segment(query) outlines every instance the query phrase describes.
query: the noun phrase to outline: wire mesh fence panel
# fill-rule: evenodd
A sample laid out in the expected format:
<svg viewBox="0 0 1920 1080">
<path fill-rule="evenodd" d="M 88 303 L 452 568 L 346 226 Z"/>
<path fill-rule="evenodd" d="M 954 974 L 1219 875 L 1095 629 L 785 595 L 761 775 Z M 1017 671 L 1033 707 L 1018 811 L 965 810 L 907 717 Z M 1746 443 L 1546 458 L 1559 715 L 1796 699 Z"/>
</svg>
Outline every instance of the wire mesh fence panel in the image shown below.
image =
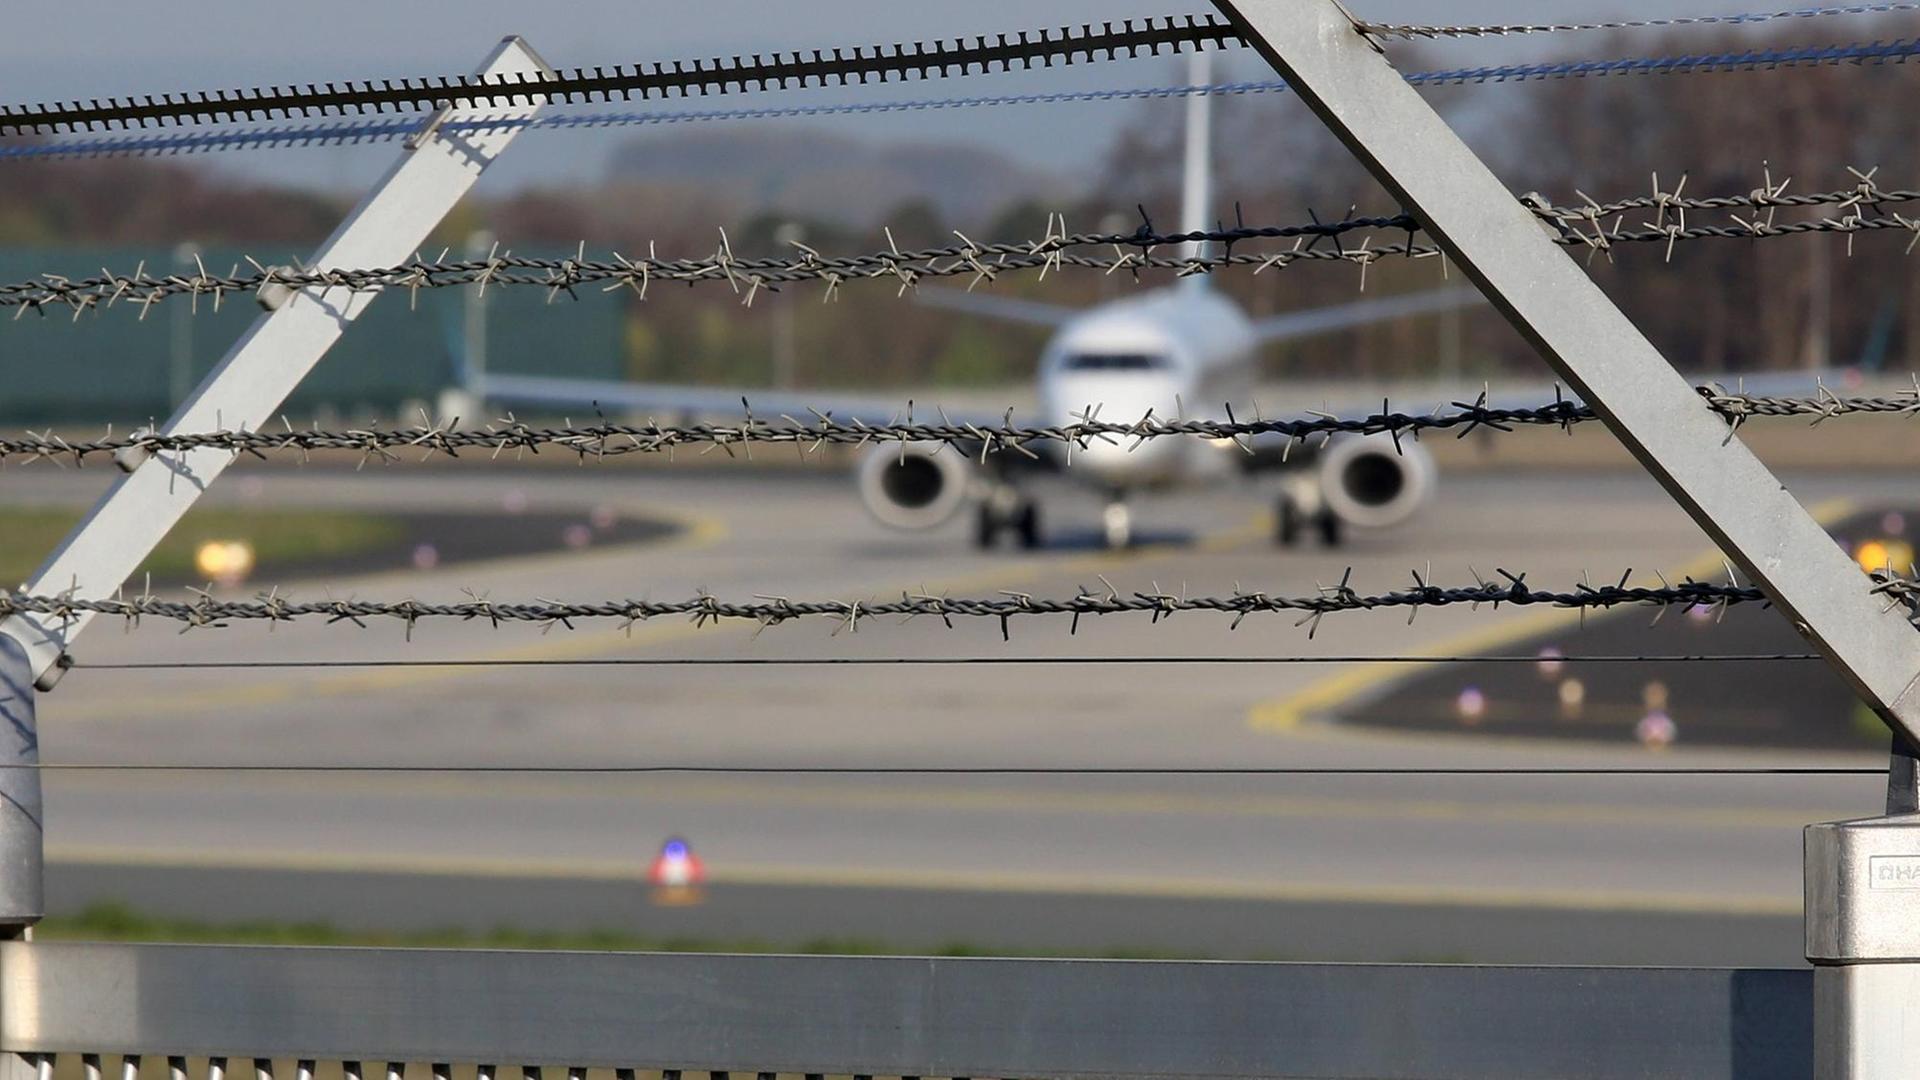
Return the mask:
<svg viewBox="0 0 1920 1080">
<path fill-rule="evenodd" d="M 0 947 L 0 1042 L 51 1080 L 138 1080 L 184 1070 L 189 1080 L 373 1080 L 413 1080 L 699 1078 L 846 1076 L 917 1078 L 1268 1077 L 1803 1077 L 1811 1059 L 1811 972 L 1542 968 L 483 952 L 7 943 Z"/>
</svg>

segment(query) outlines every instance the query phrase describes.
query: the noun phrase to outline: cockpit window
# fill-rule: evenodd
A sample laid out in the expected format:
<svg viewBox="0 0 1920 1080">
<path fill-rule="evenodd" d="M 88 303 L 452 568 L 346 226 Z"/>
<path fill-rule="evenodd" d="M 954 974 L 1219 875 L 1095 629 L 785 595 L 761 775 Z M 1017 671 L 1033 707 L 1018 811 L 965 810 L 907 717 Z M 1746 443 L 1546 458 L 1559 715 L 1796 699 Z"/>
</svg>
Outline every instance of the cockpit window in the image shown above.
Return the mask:
<svg viewBox="0 0 1920 1080">
<path fill-rule="evenodd" d="M 1067 356 L 1061 364 L 1061 369 L 1067 371 L 1143 371 L 1164 369 L 1167 365 L 1165 357 L 1151 354 L 1127 353 L 1080 353 Z"/>
</svg>

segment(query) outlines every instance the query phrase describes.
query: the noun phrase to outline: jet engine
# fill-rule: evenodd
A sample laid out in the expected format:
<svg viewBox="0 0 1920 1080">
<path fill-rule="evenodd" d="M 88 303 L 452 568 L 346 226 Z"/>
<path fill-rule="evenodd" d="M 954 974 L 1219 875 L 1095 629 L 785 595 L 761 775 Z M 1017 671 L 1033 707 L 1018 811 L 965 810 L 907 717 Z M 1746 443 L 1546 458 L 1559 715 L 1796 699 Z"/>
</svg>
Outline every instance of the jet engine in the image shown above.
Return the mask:
<svg viewBox="0 0 1920 1080">
<path fill-rule="evenodd" d="M 864 453 L 857 470 L 858 491 L 866 508 L 879 522 L 898 529 L 911 530 L 933 529 L 947 522 L 965 506 L 974 467 L 953 449 L 936 444 L 909 443 L 873 446 Z"/>
<path fill-rule="evenodd" d="M 1337 438 L 1320 457 L 1318 462 L 1321 492 L 1325 507 L 1345 523 L 1370 528 L 1393 526 L 1410 518 L 1434 494 L 1438 472 L 1430 454 L 1417 442 L 1404 438 L 1397 449 L 1389 434 Z"/>
</svg>

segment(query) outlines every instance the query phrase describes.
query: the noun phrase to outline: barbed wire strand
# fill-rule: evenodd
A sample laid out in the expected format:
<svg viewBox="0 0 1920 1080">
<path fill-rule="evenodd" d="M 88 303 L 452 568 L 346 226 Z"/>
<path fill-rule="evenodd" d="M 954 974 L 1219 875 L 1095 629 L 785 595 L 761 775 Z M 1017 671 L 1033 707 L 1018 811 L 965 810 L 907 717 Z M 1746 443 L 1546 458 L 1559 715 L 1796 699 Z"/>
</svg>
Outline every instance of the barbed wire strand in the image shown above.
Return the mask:
<svg viewBox="0 0 1920 1080">
<path fill-rule="evenodd" d="M 1479 431 L 1506 432 L 1533 425 L 1568 429 L 1600 419 L 1591 406 L 1566 399 L 1557 385 L 1553 403 L 1527 407 L 1490 407 L 1485 390 L 1474 402 L 1456 401 L 1423 414 L 1394 411 L 1385 399 L 1380 413 L 1346 418 L 1325 411 L 1288 419 L 1161 419 L 1151 410 L 1133 422 L 1102 421 L 1100 405 L 1090 405 L 1069 425 L 1015 426 L 1010 408 L 1001 424 L 957 422 L 942 414 L 939 423 L 915 421 L 913 401 L 907 402 L 903 419 L 872 423 L 816 411 L 809 421 L 782 414 L 775 423 L 757 418 L 744 397 L 745 418 L 737 422 L 564 425 L 535 427 L 508 417 L 479 428 L 460 429 L 457 420 L 404 428 L 331 430 L 295 427 L 283 417 L 282 429 L 160 433 L 148 428 L 88 440 L 67 438 L 49 430 L 0 438 L 0 462 L 52 461 L 79 465 L 105 455 L 126 468 L 157 454 L 215 450 L 261 458 L 284 452 L 308 460 L 316 452 L 357 452 L 362 464 L 402 462 L 401 452 L 419 451 L 421 461 L 475 451 L 494 458 L 553 450 L 575 455 L 583 462 L 639 454 L 669 454 L 691 448 L 750 451 L 754 445 L 792 445 L 805 456 L 827 446 L 934 445 L 982 462 L 1008 452 L 1037 460 L 1035 447 L 1060 446 L 1068 468 L 1074 452 L 1096 444 L 1137 446 L 1152 439 L 1192 437 L 1233 443 L 1249 454 L 1259 453 L 1257 440 L 1283 440 L 1282 461 L 1317 437 L 1385 435 L 1400 449 L 1401 439 L 1447 430 L 1462 438 Z M 1914 377 L 1912 390 L 1892 396 L 1841 397 L 1819 383 L 1816 396 L 1755 396 L 1712 385 L 1697 388 L 1706 406 L 1728 422 L 1729 438 L 1754 417 L 1811 417 L 1814 426 L 1835 418 L 1865 415 L 1920 415 L 1920 377 Z"/>
<path fill-rule="evenodd" d="M 925 766 L 893 765 L 853 766 L 647 765 L 572 766 L 568 765 L 482 765 L 175 763 L 44 762 L 35 764 L 0 763 L 0 771 L 79 772 L 386 774 L 565 775 L 785 775 L 1068 776 L 1373 777 L 1414 776 L 1495 778 L 1499 777 L 1618 776 L 1643 777 L 1791 777 L 1886 776 L 1887 767 L 1803 766 L 1783 767 L 1595 767 L 1250 767 Z"/>
<path fill-rule="evenodd" d="M 1068 267 L 1129 274 L 1158 270 L 1188 276 L 1237 267 L 1260 273 L 1307 263 L 1356 265 L 1364 290 L 1369 266 L 1388 258 L 1429 259 L 1441 255 L 1439 248 L 1414 242 L 1422 227 L 1411 215 L 1354 216 L 1281 225 L 1224 225 L 1209 231 L 1159 233 L 1143 208 L 1141 226 L 1133 233 L 1070 233 L 1063 214 L 1050 214 L 1043 237 L 1026 241 L 981 243 L 956 230 L 957 243 L 902 251 L 887 231 L 887 249 L 833 258 L 801 243 L 786 257 L 738 257 L 724 229 L 712 257 L 690 258 L 632 257 L 614 251 L 609 259 L 588 259 L 584 240 L 571 258 L 531 258 L 495 249 L 485 258 L 448 261 L 446 255 L 382 268 L 306 268 L 275 266 L 249 256 L 225 275 L 212 274 L 199 262 L 194 273 L 148 274 L 143 262 L 129 276 L 108 271 L 82 279 L 49 272 L 31 280 L 0 285 L 0 307 L 45 314 L 47 308 L 67 308 L 73 317 L 121 305 L 138 306 L 142 319 L 156 303 L 171 297 L 209 298 L 215 312 L 230 294 L 264 297 L 305 289 L 360 291 L 405 290 L 416 304 L 420 289 L 530 286 L 546 290 L 550 302 L 590 285 L 605 292 L 630 290 L 644 301 L 653 282 L 727 284 L 749 307 L 759 295 L 799 281 L 823 283 L 828 301 L 848 282 L 888 280 L 902 297 L 925 280 L 966 276 L 970 288 L 995 282 L 1003 273 L 1038 269 L 1042 278 Z M 1521 198 L 1563 246 L 1587 249 L 1589 261 L 1624 244 L 1664 244 L 1669 260 L 1678 243 L 1710 239 L 1770 239 L 1813 234 L 1845 234 L 1850 256 L 1857 233 L 1893 230 L 1911 234 L 1908 253 L 1920 244 L 1920 220 L 1886 208 L 1920 201 L 1920 190 L 1882 188 L 1876 180 L 1878 169 L 1847 168 L 1853 182 L 1847 188 L 1807 194 L 1789 194 L 1792 177 L 1776 181 L 1770 165 L 1764 165 L 1760 186 L 1742 194 L 1686 197 L 1687 174 L 1669 191 L 1654 173 L 1650 194 L 1601 202 L 1583 194 L 1579 205 L 1556 205 L 1535 192 Z M 1160 256 L 1155 251 L 1196 241 L 1220 245 L 1220 254 Z M 1780 210 L 1826 208 L 1837 212 L 1807 220 L 1781 222 Z M 1389 232 L 1403 238 L 1376 245 L 1374 235 L 1351 247 L 1344 237 L 1357 232 Z M 1236 245 L 1291 239 L 1292 247 L 1256 252 L 1236 250 Z M 1689 223 L 1688 213 L 1727 212 L 1726 224 Z M 1083 255 L 1087 249 L 1111 249 L 1108 256 Z M 1629 226 L 1634 213 L 1652 217 Z"/>
<path fill-rule="evenodd" d="M 1249 657 L 1239 656 L 954 657 L 818 657 L 790 658 L 746 657 L 641 657 L 378 660 L 303 660 L 82 662 L 69 658 L 60 665 L 66 668 L 91 671 L 248 670 L 600 667 L 932 667 L 965 666 L 1027 667 L 1042 666 L 1249 666 L 1529 664 L 1654 664 L 1812 662 L 1824 657 L 1803 653 L 1594 655 L 1556 653 L 1543 655 L 1353 655 Z"/>
<path fill-rule="evenodd" d="M 1687 578 L 1657 586 L 1630 585 L 1631 570 L 1613 585 L 1584 582 L 1567 590 L 1536 589 L 1522 575 L 1499 569 L 1493 581 L 1474 572 L 1475 586 L 1442 587 L 1431 582 L 1431 571 L 1412 570 L 1410 587 L 1366 595 L 1353 588 L 1351 567 L 1337 584 L 1295 596 L 1236 589 L 1229 595 L 1192 595 L 1152 589 L 1123 593 L 1102 576 L 1099 591 L 1083 587 L 1071 597 L 1045 598 L 1009 590 L 989 598 L 902 592 L 899 599 L 795 600 L 781 596 L 758 596 L 748 601 L 729 601 L 703 592 L 684 600 L 609 599 L 575 602 L 536 599 L 524 602 L 496 602 L 470 590 L 466 601 L 332 599 L 294 602 L 275 589 L 248 600 L 221 599 L 205 588 L 190 590 L 190 600 L 164 599 L 148 592 L 104 598 L 0 592 L 0 619 L 27 614 L 60 624 L 87 614 L 122 619 L 130 629 L 149 619 L 179 623 L 181 631 L 221 627 L 247 620 L 277 625 L 304 619 L 366 628 L 370 621 L 402 624 L 409 640 L 420 622 L 444 620 L 573 629 L 581 622 L 613 621 L 626 631 L 653 618 L 682 617 L 701 627 L 728 622 L 751 622 L 763 629 L 803 619 L 837 622 L 836 634 L 879 618 L 933 619 L 952 629 L 956 619 L 996 620 L 1005 640 L 1015 619 L 1068 617 L 1073 634 L 1083 618 L 1119 615 L 1147 615 L 1156 626 L 1178 614 L 1203 613 L 1231 616 L 1231 630 L 1253 615 L 1293 615 L 1312 639 L 1327 615 L 1362 611 L 1407 610 L 1410 624 L 1422 609 L 1461 606 L 1539 606 L 1584 612 L 1627 606 L 1700 609 L 1724 617 L 1725 610 L 1741 604 L 1771 605 L 1761 589 L 1738 584 L 1729 565 L 1726 585 Z M 1889 572 L 1875 577 L 1874 592 L 1895 605 L 1920 608 L 1920 585 Z"/>
<path fill-rule="evenodd" d="M 1404 39 L 1429 39 L 1544 34 L 1631 29 L 1673 28 L 1714 25 L 1751 25 L 1783 20 L 1808 20 L 1834 17 L 1905 12 L 1920 10 L 1920 2 L 1884 2 L 1714 15 L 1682 16 L 1567 23 L 1464 25 L 1385 24 L 1359 20 L 1360 29 L 1371 36 Z"/>
<path fill-rule="evenodd" d="M 576 130 L 645 125 L 780 119 L 971 108 L 1289 93 L 1283 80 L 1253 80 L 1225 83 L 835 103 L 735 109 L 568 112 L 531 117 L 464 118 L 446 121 L 439 129 L 449 133 L 526 129 Z M 1920 54 L 1920 38 L 1881 42 L 1757 49 L 1735 52 L 1468 67 L 1411 73 L 1410 84 L 1434 87 L 1532 82 L 1545 79 L 1764 71 L 1808 65 L 1903 63 Z M 253 148 L 347 145 L 412 138 L 420 130 L 417 118 L 388 118 L 329 122 L 12 143 L 0 138 L 0 160 L 164 156 Z"/>
<path fill-rule="evenodd" d="M 1389 229 L 1410 234 L 1419 227 L 1409 216 L 1366 217 L 1278 226 L 1246 226 L 1195 233 L 1159 233 L 1148 224 L 1129 234 L 1073 234 L 1066 231 L 1063 215 L 1050 215 L 1046 236 L 1023 242 L 977 243 L 956 232 L 961 242 L 903 251 L 890 241 L 887 250 L 833 258 L 800 244 L 792 257 L 737 257 L 723 228 L 714 255 L 703 258 L 630 257 L 615 251 L 610 259 L 588 260 L 583 241 L 575 257 L 557 259 L 516 256 L 496 248 L 486 259 L 416 261 L 386 268 L 298 268 L 269 265 L 248 256 L 251 272 L 242 273 L 238 263 L 225 277 L 200 271 L 149 277 L 142 266 L 129 276 L 103 270 L 99 276 L 77 279 L 49 273 L 31 281 L 0 285 L 0 308 L 71 307 L 75 313 L 127 303 L 145 309 L 170 295 L 209 296 L 216 311 L 227 296 L 316 287 L 328 291 L 418 290 L 462 286 L 532 286 L 547 289 L 552 300 L 589 284 L 607 291 L 630 289 L 644 300 L 652 283 L 724 283 L 741 293 L 745 304 L 785 283 L 823 281 L 830 300 L 845 282 L 884 279 L 896 283 L 903 294 L 924 279 L 969 276 L 989 281 L 1003 271 L 1024 269 L 1055 270 L 1069 266 L 1107 271 L 1157 269 L 1202 272 L 1222 265 L 1280 269 L 1296 261 L 1373 262 L 1383 252 L 1321 249 L 1316 242 L 1360 230 Z M 1228 245 L 1260 239 L 1297 239 L 1295 250 L 1252 256 L 1243 254 L 1200 260 L 1155 257 L 1152 250 L 1202 239 Z M 1090 258 L 1073 253 L 1084 248 L 1114 248 L 1113 258 Z M 1428 252 L 1407 250 L 1398 253 L 1427 256 Z"/>
<path fill-rule="evenodd" d="M 302 116 L 541 103 L 723 94 L 953 77 L 1137 57 L 1243 44 L 1237 30 L 1212 13 L 1092 24 L 903 44 L 786 51 L 722 58 L 573 69 L 537 75 L 467 75 L 324 83 L 194 92 L 0 107 L 0 134 L 89 130 Z"/>
</svg>

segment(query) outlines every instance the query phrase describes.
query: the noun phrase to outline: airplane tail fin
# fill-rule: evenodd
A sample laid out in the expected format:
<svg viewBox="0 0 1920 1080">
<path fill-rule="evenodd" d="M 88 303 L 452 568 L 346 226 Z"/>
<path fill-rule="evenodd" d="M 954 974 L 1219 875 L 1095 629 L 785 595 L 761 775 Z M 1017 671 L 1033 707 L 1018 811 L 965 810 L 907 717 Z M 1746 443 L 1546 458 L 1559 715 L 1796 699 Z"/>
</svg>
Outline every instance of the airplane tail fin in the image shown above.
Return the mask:
<svg viewBox="0 0 1920 1080">
<path fill-rule="evenodd" d="M 1188 233 L 1209 230 L 1213 225 L 1210 214 L 1212 195 L 1212 100 L 1211 95 L 1196 93 L 1187 98 L 1186 109 L 1181 230 Z M 1197 49 L 1189 58 L 1189 84 L 1195 86 L 1207 85 L 1211 80 L 1212 54 Z M 1190 242 L 1182 246 L 1183 256 L 1191 258 L 1204 257 L 1211 246 L 1204 242 Z M 1203 290 L 1208 287 L 1208 275 L 1196 274 L 1182 280 L 1184 288 Z"/>
</svg>

